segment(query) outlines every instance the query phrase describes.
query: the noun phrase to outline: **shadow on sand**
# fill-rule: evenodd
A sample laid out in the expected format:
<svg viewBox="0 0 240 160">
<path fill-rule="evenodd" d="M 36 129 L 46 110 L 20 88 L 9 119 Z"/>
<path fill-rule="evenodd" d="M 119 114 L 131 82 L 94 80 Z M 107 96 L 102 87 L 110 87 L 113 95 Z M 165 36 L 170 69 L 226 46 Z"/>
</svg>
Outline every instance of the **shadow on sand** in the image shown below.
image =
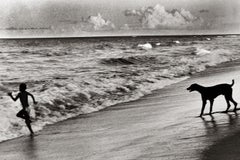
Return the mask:
<svg viewBox="0 0 240 160">
<path fill-rule="evenodd" d="M 237 128 L 240 124 L 239 119 L 239 115 L 235 112 L 230 112 L 226 113 L 225 113 L 228 119 L 228 122 L 220 122 L 216 121 L 214 116 L 213 115 L 209 115 L 210 117 L 210 121 L 208 116 L 202 117 L 202 118 L 206 131 L 206 136 L 209 137 L 213 137 L 218 139 L 210 146 L 205 150 L 202 153 L 201 159 L 204 160 L 239 160 L 240 158 L 240 154 L 239 150 L 240 146 L 240 130 Z M 214 138 L 210 138 L 211 140 Z M 224 112 L 219 112 L 222 113 Z"/>
<path fill-rule="evenodd" d="M 36 153 L 37 153 L 36 151 L 38 150 L 37 145 L 35 139 L 35 137 L 33 136 L 28 136 L 30 137 L 26 137 L 25 142 L 27 143 L 23 143 L 23 147 L 22 148 L 24 149 L 22 153 L 24 155 L 22 156 L 26 158 L 24 159 L 39 159 L 36 157 L 38 157 Z"/>
</svg>

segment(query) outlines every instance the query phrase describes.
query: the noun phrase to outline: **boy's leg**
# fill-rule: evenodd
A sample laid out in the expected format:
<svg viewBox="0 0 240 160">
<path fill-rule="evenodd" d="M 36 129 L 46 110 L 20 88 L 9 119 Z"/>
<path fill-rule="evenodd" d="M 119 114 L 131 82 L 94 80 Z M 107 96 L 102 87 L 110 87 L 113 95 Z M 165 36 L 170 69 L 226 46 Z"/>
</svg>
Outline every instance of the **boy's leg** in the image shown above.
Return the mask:
<svg viewBox="0 0 240 160">
<path fill-rule="evenodd" d="M 31 122 L 30 117 L 27 111 L 23 109 L 22 110 L 18 112 L 16 116 L 21 118 L 25 120 L 25 122 L 28 128 L 31 133 L 31 134 L 35 134 L 34 133 L 30 124 Z"/>
<path fill-rule="evenodd" d="M 23 109 L 19 111 L 16 115 L 16 116 L 20 118 L 25 119 L 25 112 L 27 112 Z"/>
<path fill-rule="evenodd" d="M 24 115 L 24 119 L 29 122 L 31 123 L 30 117 L 28 112 L 27 112 L 25 109 L 23 113 Z"/>
<path fill-rule="evenodd" d="M 27 111 L 25 109 L 24 112 L 25 122 L 28 128 L 32 135 L 33 134 L 35 133 L 33 131 L 30 123 L 31 123 L 30 117 Z"/>
<path fill-rule="evenodd" d="M 31 120 L 25 120 L 25 122 L 28 128 L 32 135 L 33 133 L 34 135 L 34 133 L 31 126 L 30 121 Z"/>
</svg>

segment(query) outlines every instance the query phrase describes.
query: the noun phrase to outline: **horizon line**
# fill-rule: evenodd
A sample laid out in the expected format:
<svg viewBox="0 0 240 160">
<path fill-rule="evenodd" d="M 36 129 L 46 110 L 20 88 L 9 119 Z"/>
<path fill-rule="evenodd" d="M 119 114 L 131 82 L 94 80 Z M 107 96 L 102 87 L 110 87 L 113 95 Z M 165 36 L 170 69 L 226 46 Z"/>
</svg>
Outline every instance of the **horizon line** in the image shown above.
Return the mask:
<svg viewBox="0 0 240 160">
<path fill-rule="evenodd" d="M 103 35 L 85 36 L 36 36 L 30 37 L 32 36 L 26 37 L 0 37 L 0 40 L 12 40 L 19 39 L 17 40 L 32 39 L 80 39 L 97 38 L 125 38 L 132 37 L 130 38 L 145 37 L 183 37 L 200 36 L 219 36 L 236 35 L 240 35 L 240 33 L 218 33 L 206 34 L 202 33 L 204 34 L 174 34 L 156 35 L 151 34 L 137 35 Z"/>
</svg>

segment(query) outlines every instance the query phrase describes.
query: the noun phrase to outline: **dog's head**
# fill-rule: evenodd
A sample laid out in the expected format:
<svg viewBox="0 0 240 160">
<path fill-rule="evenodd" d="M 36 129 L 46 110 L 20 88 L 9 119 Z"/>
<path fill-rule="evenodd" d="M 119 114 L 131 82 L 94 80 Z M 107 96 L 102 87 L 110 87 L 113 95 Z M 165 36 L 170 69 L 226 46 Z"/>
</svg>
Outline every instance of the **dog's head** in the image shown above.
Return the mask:
<svg viewBox="0 0 240 160">
<path fill-rule="evenodd" d="M 201 85 L 199 85 L 195 83 L 193 84 L 189 87 L 186 89 L 190 92 L 195 91 L 198 91 L 200 86 Z"/>
</svg>

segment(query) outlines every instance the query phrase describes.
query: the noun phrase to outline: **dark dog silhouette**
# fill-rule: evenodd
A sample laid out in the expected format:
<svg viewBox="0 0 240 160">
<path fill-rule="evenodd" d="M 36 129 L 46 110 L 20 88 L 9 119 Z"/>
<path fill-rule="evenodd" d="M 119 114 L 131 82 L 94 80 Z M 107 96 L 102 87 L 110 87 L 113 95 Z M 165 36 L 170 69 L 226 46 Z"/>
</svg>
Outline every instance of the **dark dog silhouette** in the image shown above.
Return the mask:
<svg viewBox="0 0 240 160">
<path fill-rule="evenodd" d="M 214 101 L 215 98 L 220 95 L 224 95 L 227 103 L 227 107 L 226 111 L 227 113 L 229 109 L 231 105 L 230 106 L 230 101 L 235 105 L 234 112 L 236 112 L 237 102 L 233 100 L 232 95 L 232 87 L 234 84 L 234 80 L 232 80 L 232 84 L 220 84 L 213 86 L 209 87 L 205 87 L 195 83 L 196 84 L 193 84 L 189 87 L 186 89 L 190 92 L 194 91 L 198 91 L 201 95 L 202 99 L 202 107 L 200 115 L 200 117 L 203 115 L 204 109 L 208 99 L 210 102 L 210 110 L 209 114 L 211 115 L 212 113 L 212 109 Z"/>
</svg>

